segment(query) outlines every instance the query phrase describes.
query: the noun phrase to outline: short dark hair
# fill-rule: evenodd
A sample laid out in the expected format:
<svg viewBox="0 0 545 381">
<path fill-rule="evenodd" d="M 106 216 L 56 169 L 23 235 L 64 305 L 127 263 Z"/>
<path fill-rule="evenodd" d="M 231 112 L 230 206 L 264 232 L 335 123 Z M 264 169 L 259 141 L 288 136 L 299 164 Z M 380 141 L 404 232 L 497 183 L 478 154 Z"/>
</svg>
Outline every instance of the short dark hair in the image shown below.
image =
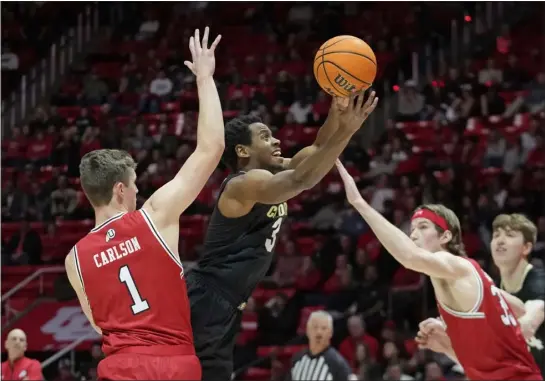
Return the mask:
<svg viewBox="0 0 545 381">
<path fill-rule="evenodd" d="M 240 144 L 243 145 L 250 145 L 252 141 L 251 132 L 249 128 L 250 125 L 256 123 L 262 123 L 262 120 L 258 116 L 250 115 L 242 115 L 227 122 L 225 126 L 225 150 L 222 159 L 223 163 L 233 171 L 238 170 L 238 156 L 236 152 L 236 146 Z"/>
<path fill-rule="evenodd" d="M 84 155 L 79 166 L 81 186 L 90 202 L 94 207 L 108 205 L 113 197 L 113 188 L 116 183 L 121 182 L 128 186 L 130 174 L 130 170 L 136 168 L 136 164 L 130 154 L 124 150 L 110 149 L 100 149 L 88 153 Z"/>
</svg>

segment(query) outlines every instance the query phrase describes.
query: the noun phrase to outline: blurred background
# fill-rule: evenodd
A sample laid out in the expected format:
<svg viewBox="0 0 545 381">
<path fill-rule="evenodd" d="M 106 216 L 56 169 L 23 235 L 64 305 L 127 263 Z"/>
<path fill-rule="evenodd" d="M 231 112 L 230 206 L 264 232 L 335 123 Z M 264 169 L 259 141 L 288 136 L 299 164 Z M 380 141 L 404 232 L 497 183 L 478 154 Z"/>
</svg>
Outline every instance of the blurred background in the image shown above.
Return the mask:
<svg viewBox="0 0 545 381">
<path fill-rule="evenodd" d="M 2 340 L 11 328 L 22 328 L 28 336 L 28 355 L 41 361 L 46 378 L 65 381 L 96 379 L 96 365 L 102 355 L 99 341 L 82 313 L 64 272 L 63 261 L 69 249 L 94 226 L 92 210 L 78 183 L 78 167 L 81 155 L 98 148 L 124 148 L 136 158 L 140 204 L 176 173 L 194 148 L 198 105 L 194 78 L 182 63 L 189 58 L 188 40 L 194 29 L 209 25 L 213 35 L 224 35 L 217 52 L 216 78 L 227 120 L 241 113 L 256 113 L 272 128 L 287 156 L 312 142 L 328 111 L 330 100 L 318 87 L 312 75 L 312 61 L 317 48 L 329 38 L 347 33 L 366 40 L 376 52 L 379 72 L 374 86 L 381 104 L 343 154 L 344 161 L 371 205 L 407 232 L 411 211 L 421 203 L 444 203 L 460 216 L 467 252 L 491 274 L 497 273 L 489 254 L 491 220 L 501 212 L 523 212 L 538 225 L 538 242 L 532 254 L 532 264 L 543 267 L 545 252 L 545 12 L 544 3 L 498 2 L 435 3 L 431 2 L 254 3 L 250 2 L 2 2 L 2 164 L 1 168 Z M 305 346 L 304 328 L 310 312 L 321 308 L 331 312 L 335 318 L 333 342 L 361 380 L 414 379 L 428 380 L 461 377 L 448 359 L 417 349 L 413 340 L 418 321 L 437 313 L 431 288 L 424 276 L 401 268 L 381 246 L 360 216 L 345 203 L 341 180 L 333 171 L 317 186 L 289 202 L 290 220 L 282 230 L 275 258 L 266 280 L 256 289 L 245 310 L 235 356 L 236 379 L 283 380 L 291 355 Z M 204 231 L 226 169 L 220 166 L 196 201 L 181 218 L 179 253 L 188 268 L 198 258 Z"/>
</svg>

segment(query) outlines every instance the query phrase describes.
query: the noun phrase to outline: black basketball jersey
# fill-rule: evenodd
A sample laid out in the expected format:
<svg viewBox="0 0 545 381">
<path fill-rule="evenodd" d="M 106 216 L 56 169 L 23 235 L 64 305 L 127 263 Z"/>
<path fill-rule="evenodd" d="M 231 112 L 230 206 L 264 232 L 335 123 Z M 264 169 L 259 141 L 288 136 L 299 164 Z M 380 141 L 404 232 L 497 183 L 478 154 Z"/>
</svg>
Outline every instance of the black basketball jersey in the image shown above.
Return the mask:
<svg viewBox="0 0 545 381">
<path fill-rule="evenodd" d="M 216 204 L 209 223 L 204 242 L 203 253 L 198 262 L 198 267 L 193 271 L 214 277 L 222 288 L 228 287 L 227 291 L 244 300 L 248 298 L 254 289 L 266 274 L 270 266 L 279 231 L 284 220 L 287 216 L 287 202 L 275 205 L 268 205 L 256 203 L 249 213 L 236 219 L 223 216 Z M 228 176 L 221 185 L 218 201 L 229 180 L 245 173 L 240 172 Z"/>
<path fill-rule="evenodd" d="M 529 265 L 522 280 L 521 288 L 515 293 L 512 294 L 522 300 L 520 301 L 526 302 L 530 300 L 541 300 L 545 301 L 545 272 L 541 269 Z M 536 332 L 535 336 L 528 341 L 528 345 L 536 362 L 540 369 L 543 376 L 545 377 L 545 323 L 542 323 Z M 501 284 L 501 288 L 504 289 L 503 284 Z"/>
</svg>

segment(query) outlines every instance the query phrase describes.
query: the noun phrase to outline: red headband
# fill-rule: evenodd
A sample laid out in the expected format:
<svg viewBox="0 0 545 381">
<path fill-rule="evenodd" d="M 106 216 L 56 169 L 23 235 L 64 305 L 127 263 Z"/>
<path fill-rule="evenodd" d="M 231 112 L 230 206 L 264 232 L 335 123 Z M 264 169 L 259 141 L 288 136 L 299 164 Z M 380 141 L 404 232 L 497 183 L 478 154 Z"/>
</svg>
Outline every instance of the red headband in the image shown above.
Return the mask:
<svg viewBox="0 0 545 381">
<path fill-rule="evenodd" d="M 417 218 L 424 218 L 429 220 L 436 225 L 440 227 L 444 230 L 449 230 L 448 224 L 447 223 L 445 219 L 432 211 L 428 209 L 424 208 L 415 212 L 412 217 L 411 220 L 413 220 Z"/>
</svg>

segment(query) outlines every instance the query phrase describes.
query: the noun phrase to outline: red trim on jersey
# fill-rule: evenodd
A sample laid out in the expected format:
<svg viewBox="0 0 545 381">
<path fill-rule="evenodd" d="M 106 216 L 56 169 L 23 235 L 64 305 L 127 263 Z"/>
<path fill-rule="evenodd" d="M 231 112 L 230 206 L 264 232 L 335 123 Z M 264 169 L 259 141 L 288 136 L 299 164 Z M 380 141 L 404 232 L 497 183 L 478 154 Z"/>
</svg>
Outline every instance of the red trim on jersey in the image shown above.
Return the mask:
<svg viewBox="0 0 545 381">
<path fill-rule="evenodd" d="M 445 219 L 432 211 L 428 209 L 423 208 L 415 212 L 412 217 L 411 220 L 413 220 L 417 218 L 424 218 L 429 220 L 436 225 L 440 227 L 444 230 L 449 230 L 448 224 L 447 223 Z"/>
</svg>

